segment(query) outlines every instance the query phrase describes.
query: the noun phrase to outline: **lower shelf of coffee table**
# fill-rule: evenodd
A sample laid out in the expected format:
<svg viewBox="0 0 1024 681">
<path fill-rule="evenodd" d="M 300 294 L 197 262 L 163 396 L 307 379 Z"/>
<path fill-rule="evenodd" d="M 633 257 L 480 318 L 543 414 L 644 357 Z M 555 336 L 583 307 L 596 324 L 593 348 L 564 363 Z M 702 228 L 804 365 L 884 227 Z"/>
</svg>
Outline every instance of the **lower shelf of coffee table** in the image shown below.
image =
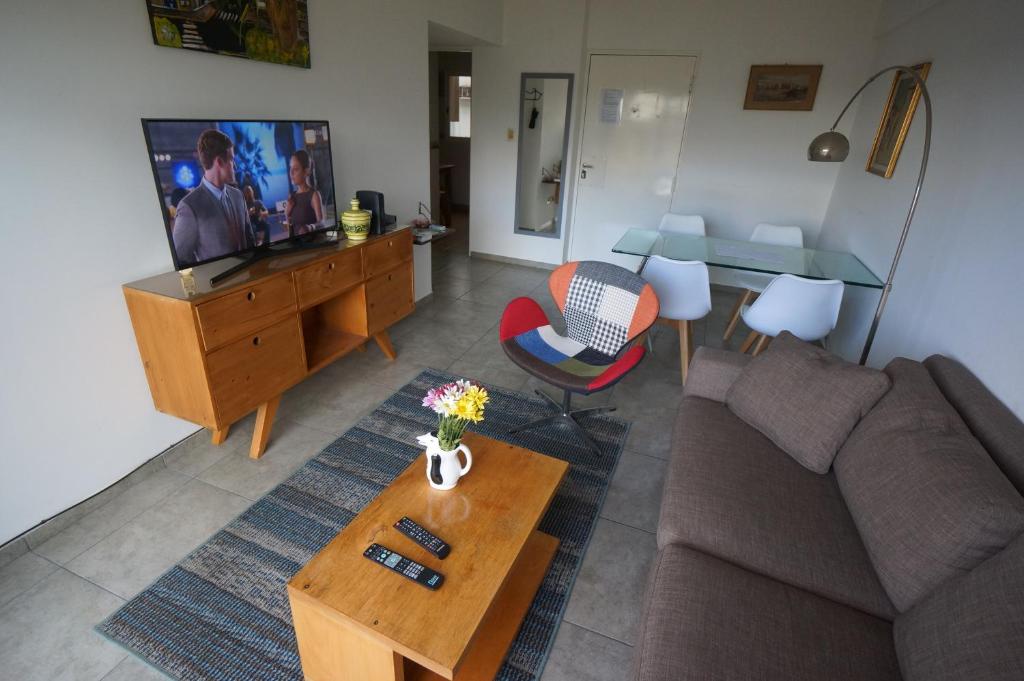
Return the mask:
<svg viewBox="0 0 1024 681">
<path fill-rule="evenodd" d="M 555 537 L 539 531 L 534 531 L 523 550 L 508 580 L 492 605 L 454 677 L 454 681 L 492 681 L 499 670 L 509 648 L 518 631 L 557 550 L 559 542 Z M 409 659 L 405 659 L 404 681 L 444 681 L 445 677 L 420 666 Z"/>
</svg>

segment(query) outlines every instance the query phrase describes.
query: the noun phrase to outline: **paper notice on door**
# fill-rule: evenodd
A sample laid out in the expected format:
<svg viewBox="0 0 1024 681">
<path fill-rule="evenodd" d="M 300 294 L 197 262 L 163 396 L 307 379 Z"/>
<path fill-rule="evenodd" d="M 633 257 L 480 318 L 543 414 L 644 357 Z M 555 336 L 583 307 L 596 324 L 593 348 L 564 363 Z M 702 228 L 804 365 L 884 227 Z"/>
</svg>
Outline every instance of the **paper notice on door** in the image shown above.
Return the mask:
<svg viewBox="0 0 1024 681">
<path fill-rule="evenodd" d="M 602 89 L 600 121 L 604 123 L 611 123 L 615 124 L 619 123 L 621 119 L 622 105 L 624 94 L 623 89 Z"/>
</svg>

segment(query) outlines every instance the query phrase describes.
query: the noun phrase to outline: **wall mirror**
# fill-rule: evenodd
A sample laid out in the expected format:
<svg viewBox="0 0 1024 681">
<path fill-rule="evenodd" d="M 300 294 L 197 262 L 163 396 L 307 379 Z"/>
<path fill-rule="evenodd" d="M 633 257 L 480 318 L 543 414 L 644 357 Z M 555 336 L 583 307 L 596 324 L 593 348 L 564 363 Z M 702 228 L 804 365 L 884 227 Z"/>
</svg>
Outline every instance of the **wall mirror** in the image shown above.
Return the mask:
<svg viewBox="0 0 1024 681">
<path fill-rule="evenodd" d="M 523 73 L 521 79 L 515 229 L 516 233 L 556 238 L 560 236 L 564 202 L 563 179 L 568 176 L 563 170 L 567 164 L 567 157 L 573 84 L 573 74 L 539 73 Z"/>
</svg>

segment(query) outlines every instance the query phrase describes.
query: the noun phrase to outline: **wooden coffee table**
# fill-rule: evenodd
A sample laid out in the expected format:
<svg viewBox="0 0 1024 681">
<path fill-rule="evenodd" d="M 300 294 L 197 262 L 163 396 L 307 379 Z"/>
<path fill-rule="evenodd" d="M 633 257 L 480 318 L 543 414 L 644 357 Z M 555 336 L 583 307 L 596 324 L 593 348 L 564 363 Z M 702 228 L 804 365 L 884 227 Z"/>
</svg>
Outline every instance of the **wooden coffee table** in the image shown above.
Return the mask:
<svg viewBox="0 0 1024 681">
<path fill-rule="evenodd" d="M 473 452 L 473 468 L 451 492 L 430 489 L 425 476 L 425 454 L 417 459 L 289 582 L 288 590 L 303 671 L 307 681 L 344 681 L 493 680 L 558 547 L 557 539 L 536 529 L 569 467 L 566 462 L 478 435 L 467 434 L 464 440 Z M 445 582 L 434 592 L 363 557 L 364 550 L 374 541 L 444 574 Z M 445 560 L 437 559 L 392 527 L 405 514 L 448 542 L 453 549 Z"/>
</svg>

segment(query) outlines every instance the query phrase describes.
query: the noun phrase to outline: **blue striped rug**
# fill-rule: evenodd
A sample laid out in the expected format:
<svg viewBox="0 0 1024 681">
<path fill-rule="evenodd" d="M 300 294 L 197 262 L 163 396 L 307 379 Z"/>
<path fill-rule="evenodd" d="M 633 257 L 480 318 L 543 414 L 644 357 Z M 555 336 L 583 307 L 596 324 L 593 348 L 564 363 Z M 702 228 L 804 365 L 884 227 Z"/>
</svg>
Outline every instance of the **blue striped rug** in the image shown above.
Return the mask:
<svg viewBox="0 0 1024 681">
<path fill-rule="evenodd" d="M 417 377 L 124 606 L 96 627 L 99 632 L 175 679 L 228 681 L 301 680 L 302 675 L 285 587 L 287 581 L 422 452 L 414 437 L 435 428 L 433 413 L 420 405 L 426 390 L 458 378 L 429 368 Z M 548 414 L 548 407 L 539 399 L 488 385 L 491 396 L 486 418 L 475 431 L 568 461 L 570 470 L 539 527 L 562 542 L 497 678 L 503 681 L 532 681 L 540 677 L 629 428 L 628 423 L 605 415 L 590 417 L 584 424 L 603 452 L 598 457 L 560 426 L 508 436 L 502 435 L 508 428 Z"/>
</svg>

